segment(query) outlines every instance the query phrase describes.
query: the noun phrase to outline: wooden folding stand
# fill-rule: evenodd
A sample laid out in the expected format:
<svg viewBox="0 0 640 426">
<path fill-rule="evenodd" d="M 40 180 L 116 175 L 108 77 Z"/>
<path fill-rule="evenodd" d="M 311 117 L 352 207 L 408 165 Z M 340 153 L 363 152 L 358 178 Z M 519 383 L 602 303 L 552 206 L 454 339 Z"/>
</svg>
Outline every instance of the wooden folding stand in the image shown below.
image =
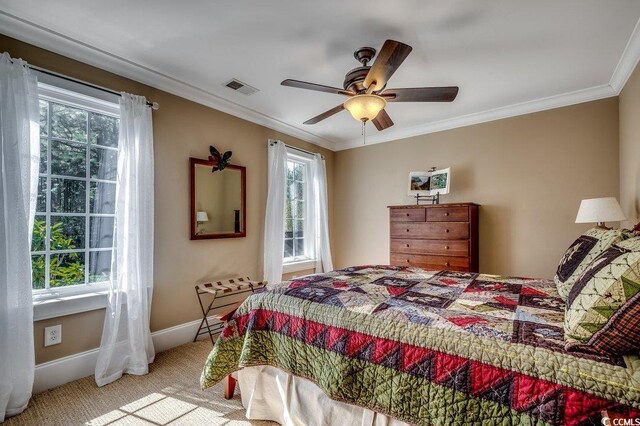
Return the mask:
<svg viewBox="0 0 640 426">
<path fill-rule="evenodd" d="M 215 309 L 219 309 L 236 305 L 233 310 L 234 312 L 243 301 L 236 301 L 224 304 L 214 306 L 216 300 L 244 294 L 252 293 L 256 290 L 265 286 L 267 281 L 252 281 L 248 277 L 244 278 L 240 278 L 230 279 L 197 284 L 195 288 L 203 316 L 202 320 L 193 341 L 195 342 L 201 334 L 208 333 L 212 344 L 215 344 L 214 335 L 220 332 L 224 326 L 224 321 L 220 318 L 227 314 L 228 310 L 213 316 L 220 322 L 214 325 L 210 324 L 208 317 L 210 312 Z M 203 300 L 206 295 L 212 296 L 211 300 L 205 309 L 206 301 Z"/>
</svg>

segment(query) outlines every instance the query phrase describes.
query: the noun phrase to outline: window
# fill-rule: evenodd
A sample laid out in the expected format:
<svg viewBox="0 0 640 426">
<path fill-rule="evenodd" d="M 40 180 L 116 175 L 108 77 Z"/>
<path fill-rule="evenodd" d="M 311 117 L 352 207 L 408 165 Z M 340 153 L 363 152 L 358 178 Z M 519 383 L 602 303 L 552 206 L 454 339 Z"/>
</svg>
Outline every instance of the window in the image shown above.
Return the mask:
<svg viewBox="0 0 640 426">
<path fill-rule="evenodd" d="M 110 271 L 114 231 L 119 109 L 117 105 L 67 90 L 41 84 L 39 88 L 40 100 L 40 114 L 41 156 L 37 203 L 33 234 L 32 252 L 33 285 L 34 295 L 65 291 L 83 292 L 96 287 L 108 280 Z"/>
<path fill-rule="evenodd" d="M 289 153 L 287 163 L 285 212 L 284 264 L 299 264 L 301 269 L 313 268 L 312 263 L 315 256 L 315 228 L 313 210 L 313 206 L 310 202 L 310 158 Z M 285 266 L 285 271 L 289 272 L 297 269 Z"/>
</svg>

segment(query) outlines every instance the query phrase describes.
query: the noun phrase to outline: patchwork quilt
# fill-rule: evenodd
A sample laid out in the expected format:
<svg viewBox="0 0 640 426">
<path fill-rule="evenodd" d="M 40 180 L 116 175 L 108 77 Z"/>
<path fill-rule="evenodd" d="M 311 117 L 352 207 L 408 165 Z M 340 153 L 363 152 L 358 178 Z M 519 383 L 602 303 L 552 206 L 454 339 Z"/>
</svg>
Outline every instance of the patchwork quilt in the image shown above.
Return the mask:
<svg viewBox="0 0 640 426">
<path fill-rule="evenodd" d="M 553 281 L 398 267 L 366 265 L 298 278 L 272 287 L 247 299 L 224 329 L 207 360 L 201 379 L 203 389 L 212 386 L 234 371 L 246 366 L 269 365 L 311 380 L 333 399 L 361 406 L 419 425 L 469 424 L 601 425 L 604 417 L 640 418 L 640 360 L 637 356 L 615 357 L 565 351 L 563 324 L 565 305 Z"/>
</svg>

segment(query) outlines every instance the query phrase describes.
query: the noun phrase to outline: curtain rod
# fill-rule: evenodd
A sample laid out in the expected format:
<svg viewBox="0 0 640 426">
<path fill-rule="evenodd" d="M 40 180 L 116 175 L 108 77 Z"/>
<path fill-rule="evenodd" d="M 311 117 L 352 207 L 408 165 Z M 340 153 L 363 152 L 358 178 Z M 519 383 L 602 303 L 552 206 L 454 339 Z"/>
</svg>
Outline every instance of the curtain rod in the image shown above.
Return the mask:
<svg viewBox="0 0 640 426">
<path fill-rule="evenodd" d="M 115 91 L 107 88 L 90 83 L 77 79 L 61 74 L 52 71 L 36 66 L 28 64 L 28 68 L 35 70 L 44 74 L 50 75 L 68 81 L 79 84 L 98 90 L 115 95 L 120 97 L 121 93 Z M 158 110 L 160 107 L 157 102 L 151 102 L 147 101 L 146 104 L 154 110 Z"/>
<path fill-rule="evenodd" d="M 287 148 L 308 154 L 313 155 L 319 154 L 322 158 L 323 159 L 325 158 L 324 155 L 310 151 L 300 148 L 287 144 L 281 141 L 275 140 L 270 140 L 269 142 L 271 146 L 272 145 L 279 142 L 284 144 Z"/>
</svg>

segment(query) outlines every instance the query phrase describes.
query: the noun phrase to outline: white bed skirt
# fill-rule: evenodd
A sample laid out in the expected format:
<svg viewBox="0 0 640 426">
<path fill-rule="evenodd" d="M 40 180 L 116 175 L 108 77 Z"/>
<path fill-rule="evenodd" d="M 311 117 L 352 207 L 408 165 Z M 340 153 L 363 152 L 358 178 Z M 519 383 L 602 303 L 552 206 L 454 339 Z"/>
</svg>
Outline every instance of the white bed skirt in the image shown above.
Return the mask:
<svg viewBox="0 0 640 426">
<path fill-rule="evenodd" d="M 310 381 L 285 372 L 270 366 L 246 367 L 237 372 L 238 382 L 241 394 L 242 403 L 246 410 L 246 417 L 251 420 L 269 420 L 277 422 L 284 426 L 331 426 L 335 425 L 390 426 L 409 426 L 408 424 L 385 415 L 360 407 L 332 400 L 316 385 Z"/>
</svg>

